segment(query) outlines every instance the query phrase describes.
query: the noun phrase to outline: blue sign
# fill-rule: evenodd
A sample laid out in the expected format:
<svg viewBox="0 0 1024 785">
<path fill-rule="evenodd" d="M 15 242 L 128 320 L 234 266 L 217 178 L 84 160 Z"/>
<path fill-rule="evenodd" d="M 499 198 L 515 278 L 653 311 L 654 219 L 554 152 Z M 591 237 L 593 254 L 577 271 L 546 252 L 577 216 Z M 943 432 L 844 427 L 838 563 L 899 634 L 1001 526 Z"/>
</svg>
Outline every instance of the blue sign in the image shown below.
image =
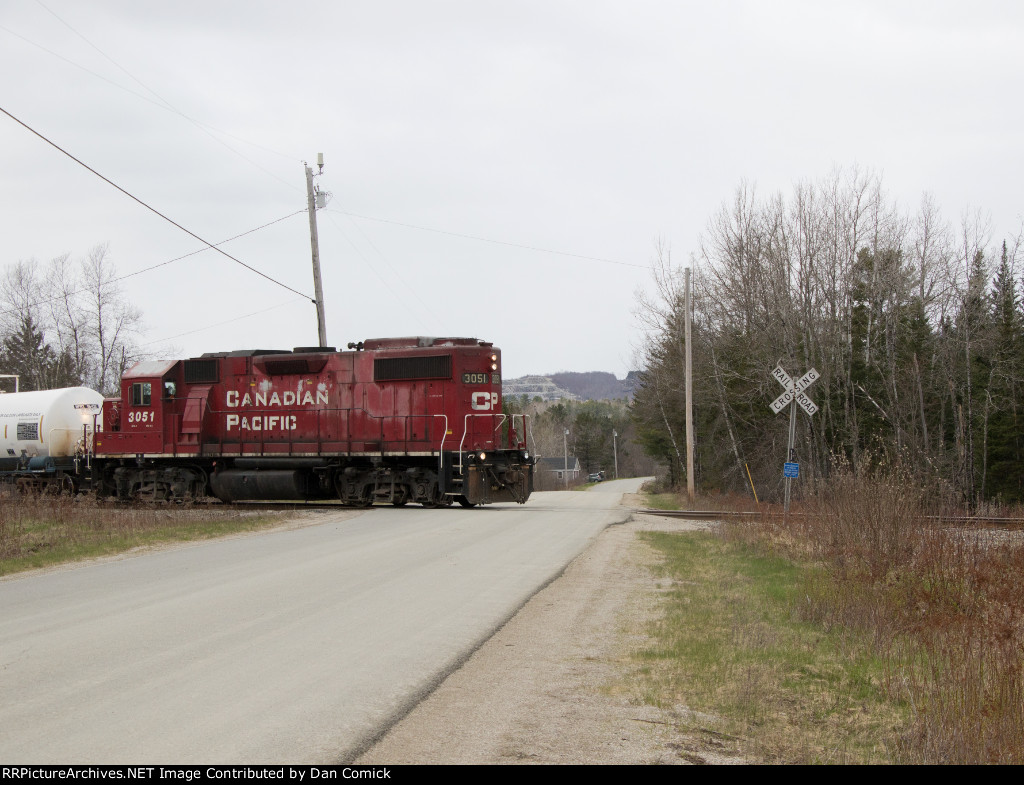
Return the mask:
<svg viewBox="0 0 1024 785">
<path fill-rule="evenodd" d="M 799 478 L 799 463 L 795 462 L 786 462 L 784 465 L 784 476 L 788 478 Z"/>
</svg>

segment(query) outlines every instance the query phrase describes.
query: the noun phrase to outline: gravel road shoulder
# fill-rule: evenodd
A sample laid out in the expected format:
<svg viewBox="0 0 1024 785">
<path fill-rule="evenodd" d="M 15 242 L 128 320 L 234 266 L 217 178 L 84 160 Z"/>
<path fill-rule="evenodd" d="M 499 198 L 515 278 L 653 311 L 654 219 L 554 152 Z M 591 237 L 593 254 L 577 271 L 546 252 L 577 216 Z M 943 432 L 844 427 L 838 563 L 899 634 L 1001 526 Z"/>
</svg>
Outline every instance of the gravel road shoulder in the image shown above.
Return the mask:
<svg viewBox="0 0 1024 785">
<path fill-rule="evenodd" d="M 711 731 L 699 730 L 709 723 L 681 707 L 662 709 L 642 704 L 629 688 L 629 653 L 644 644 L 644 625 L 658 614 L 660 587 L 650 568 L 658 557 L 636 538 L 644 528 L 687 532 L 707 525 L 638 513 L 625 524 L 608 527 L 561 577 L 540 592 L 457 671 L 355 762 L 361 764 L 639 764 L 740 763 Z M 622 503 L 633 507 L 636 499 L 626 496 Z"/>
</svg>

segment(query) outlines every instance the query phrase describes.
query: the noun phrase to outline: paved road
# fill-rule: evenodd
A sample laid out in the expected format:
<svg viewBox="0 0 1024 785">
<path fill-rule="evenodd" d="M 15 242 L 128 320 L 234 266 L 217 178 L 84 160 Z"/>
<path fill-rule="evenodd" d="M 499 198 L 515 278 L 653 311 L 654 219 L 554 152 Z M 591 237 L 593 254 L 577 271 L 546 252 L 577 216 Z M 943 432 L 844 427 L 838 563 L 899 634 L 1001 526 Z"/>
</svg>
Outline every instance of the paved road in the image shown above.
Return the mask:
<svg viewBox="0 0 1024 785">
<path fill-rule="evenodd" d="M 589 492 L 537 493 L 526 506 L 501 505 L 471 510 L 377 509 L 339 521 L 329 515 L 317 525 L 175 548 L 125 559 L 0 581 L 0 759 L 6 763 L 329 763 L 347 759 L 428 693 L 542 586 L 554 578 L 605 527 L 629 514 L 618 505 L 621 493 L 636 490 L 640 480 L 603 483 Z"/>
</svg>

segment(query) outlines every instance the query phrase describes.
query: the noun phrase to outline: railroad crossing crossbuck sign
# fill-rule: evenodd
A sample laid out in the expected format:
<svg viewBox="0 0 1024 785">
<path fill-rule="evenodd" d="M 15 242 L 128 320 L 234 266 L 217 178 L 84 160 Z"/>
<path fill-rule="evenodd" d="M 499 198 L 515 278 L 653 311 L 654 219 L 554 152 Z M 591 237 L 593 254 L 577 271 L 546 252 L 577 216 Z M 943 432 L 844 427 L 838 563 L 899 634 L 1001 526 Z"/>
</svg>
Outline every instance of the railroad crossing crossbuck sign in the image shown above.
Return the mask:
<svg viewBox="0 0 1024 785">
<path fill-rule="evenodd" d="M 813 368 L 808 371 L 795 383 L 781 366 L 777 365 L 771 374 L 786 390 L 769 405 L 776 415 L 787 405 L 791 405 L 787 456 L 789 460 L 784 466 L 784 475 L 786 479 L 785 494 L 785 510 L 788 514 L 790 501 L 790 486 L 792 479 L 799 478 L 799 464 L 795 461 L 794 448 L 796 417 L 794 404 L 799 406 L 809 415 L 813 415 L 818 409 L 817 405 L 803 392 L 819 378 L 818 372 Z"/>
<path fill-rule="evenodd" d="M 812 368 L 794 383 L 792 378 L 778 365 L 772 372 L 772 376 L 785 388 L 785 392 L 770 404 L 772 411 L 777 414 L 787 405 L 794 401 L 809 415 L 814 415 L 818 410 L 818 406 L 803 392 L 808 388 L 819 378 L 818 372 Z"/>
</svg>

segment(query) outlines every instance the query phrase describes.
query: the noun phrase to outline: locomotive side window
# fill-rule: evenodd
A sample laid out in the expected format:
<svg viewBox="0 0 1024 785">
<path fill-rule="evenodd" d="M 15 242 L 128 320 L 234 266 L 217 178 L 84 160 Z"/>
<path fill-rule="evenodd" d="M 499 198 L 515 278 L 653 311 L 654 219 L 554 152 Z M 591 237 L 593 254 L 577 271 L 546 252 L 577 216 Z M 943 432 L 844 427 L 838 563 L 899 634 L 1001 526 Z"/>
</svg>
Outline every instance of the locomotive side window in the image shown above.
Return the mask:
<svg viewBox="0 0 1024 785">
<path fill-rule="evenodd" d="M 151 403 L 151 396 L 152 386 L 150 382 L 143 383 L 133 383 L 131 391 L 132 403 L 133 406 L 149 406 Z"/>
</svg>

